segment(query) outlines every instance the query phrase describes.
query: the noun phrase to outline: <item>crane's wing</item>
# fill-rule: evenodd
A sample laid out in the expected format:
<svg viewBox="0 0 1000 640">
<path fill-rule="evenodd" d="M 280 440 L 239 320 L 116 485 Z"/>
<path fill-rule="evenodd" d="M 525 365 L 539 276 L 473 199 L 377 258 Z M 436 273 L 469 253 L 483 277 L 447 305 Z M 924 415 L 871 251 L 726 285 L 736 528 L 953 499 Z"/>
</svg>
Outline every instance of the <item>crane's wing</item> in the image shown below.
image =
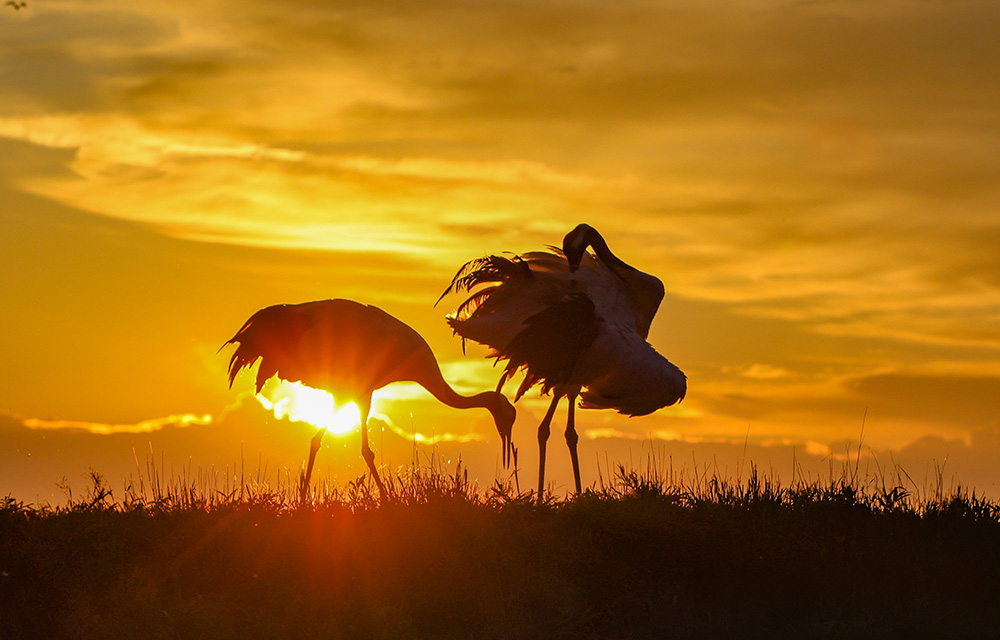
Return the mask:
<svg viewBox="0 0 1000 640">
<path fill-rule="evenodd" d="M 501 359 L 507 359 L 507 364 L 498 384 L 498 389 L 520 369 L 524 370 L 525 376 L 515 396 L 515 401 L 536 384 L 541 384 L 543 393 L 547 393 L 553 386 L 569 383 L 582 354 L 588 349 L 598 333 L 600 321 L 595 314 L 593 304 L 585 293 L 578 292 L 570 294 L 527 319 L 523 328 L 497 356 Z"/>
<path fill-rule="evenodd" d="M 534 266 L 520 256 L 506 257 L 493 255 L 471 261 L 460 269 L 442 297 L 448 293 L 465 291 L 470 294 L 448 318 L 449 325 L 463 340 L 463 350 L 467 339 L 491 348 L 491 355 L 499 355 L 523 328 L 527 319 L 556 303 L 572 291 L 572 285 L 567 281 L 554 278 L 551 274 L 535 270 Z"/>
<path fill-rule="evenodd" d="M 469 262 L 459 270 L 445 294 L 465 290 L 471 294 L 447 320 L 455 332 L 465 341 L 470 340 L 490 347 L 490 356 L 507 361 L 499 386 L 521 369 L 525 370 L 525 378 L 517 394 L 518 398 L 533 385 L 542 384 L 544 392 L 556 384 L 567 383 L 580 357 L 596 336 L 601 320 L 583 282 L 573 279 L 565 259 L 557 249 L 552 252 L 534 252 L 509 258 L 494 255 Z"/>
</svg>

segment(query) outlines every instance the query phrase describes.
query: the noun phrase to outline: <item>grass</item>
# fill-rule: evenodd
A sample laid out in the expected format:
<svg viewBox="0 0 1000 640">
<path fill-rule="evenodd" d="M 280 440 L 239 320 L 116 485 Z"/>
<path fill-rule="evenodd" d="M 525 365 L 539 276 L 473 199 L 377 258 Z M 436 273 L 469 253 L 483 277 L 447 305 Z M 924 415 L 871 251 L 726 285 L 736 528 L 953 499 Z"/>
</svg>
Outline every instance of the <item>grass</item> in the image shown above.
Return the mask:
<svg viewBox="0 0 1000 640">
<path fill-rule="evenodd" d="M 390 478 L 391 503 L 381 504 L 364 478 L 341 487 L 320 484 L 309 501 L 300 502 L 291 477 L 273 487 L 245 474 L 221 482 L 215 475 L 183 473 L 168 483 L 150 466 L 117 497 L 99 474 L 92 474 L 92 486 L 60 507 L 26 505 L 10 498 L 0 500 L 0 638 L 692 638 L 995 637 L 999 631 L 997 577 L 1000 573 L 1000 506 L 961 489 L 919 492 L 897 472 L 869 478 L 847 463 L 839 474 L 784 486 L 750 467 L 729 480 L 703 472 L 680 474 L 654 460 L 641 470 L 617 468 L 580 496 L 534 502 L 535 497 L 500 482 L 481 490 L 462 472 L 414 466 Z"/>
</svg>

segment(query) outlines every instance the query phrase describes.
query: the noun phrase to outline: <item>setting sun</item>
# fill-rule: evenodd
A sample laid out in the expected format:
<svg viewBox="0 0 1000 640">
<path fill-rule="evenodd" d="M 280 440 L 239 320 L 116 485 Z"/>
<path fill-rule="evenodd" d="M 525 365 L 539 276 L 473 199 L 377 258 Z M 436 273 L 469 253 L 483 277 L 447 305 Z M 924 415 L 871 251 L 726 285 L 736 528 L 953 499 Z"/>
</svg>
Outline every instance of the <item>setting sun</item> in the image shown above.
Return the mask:
<svg viewBox="0 0 1000 640">
<path fill-rule="evenodd" d="M 330 434 L 344 434 L 355 430 L 360 424 L 360 413 L 354 401 L 337 406 L 335 399 L 330 393 L 309 387 L 297 382 L 288 382 L 273 378 L 266 383 L 256 397 L 259 402 L 279 419 L 286 418 L 293 421 L 306 422 L 319 427 L 325 427 Z"/>
</svg>

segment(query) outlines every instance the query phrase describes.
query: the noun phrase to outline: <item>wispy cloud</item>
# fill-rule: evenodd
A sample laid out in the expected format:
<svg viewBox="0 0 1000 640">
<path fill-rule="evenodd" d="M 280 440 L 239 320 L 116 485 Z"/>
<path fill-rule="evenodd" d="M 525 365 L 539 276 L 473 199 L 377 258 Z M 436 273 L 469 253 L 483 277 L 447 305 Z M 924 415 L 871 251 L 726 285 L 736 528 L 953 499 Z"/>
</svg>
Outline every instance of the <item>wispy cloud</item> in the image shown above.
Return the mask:
<svg viewBox="0 0 1000 640">
<path fill-rule="evenodd" d="M 788 371 L 782 368 L 760 363 L 755 363 L 748 369 L 743 372 L 742 375 L 749 378 L 761 380 L 771 380 L 785 378 L 791 374 Z"/>
<path fill-rule="evenodd" d="M 412 442 L 422 444 L 430 444 L 450 442 L 465 443 L 487 441 L 486 436 L 477 432 L 453 433 L 447 431 L 435 432 L 408 431 L 382 416 L 378 416 L 371 423 L 372 428 L 377 427 L 380 423 L 384 425 L 397 435 Z"/>
<path fill-rule="evenodd" d="M 145 420 L 130 424 L 109 424 L 80 421 L 40 419 L 34 418 L 22 418 L 22 424 L 32 429 L 54 430 L 67 429 L 82 430 L 90 433 L 104 435 L 120 433 L 148 433 L 170 427 L 183 427 L 208 425 L 213 423 L 213 416 L 209 414 L 179 414 Z"/>
</svg>

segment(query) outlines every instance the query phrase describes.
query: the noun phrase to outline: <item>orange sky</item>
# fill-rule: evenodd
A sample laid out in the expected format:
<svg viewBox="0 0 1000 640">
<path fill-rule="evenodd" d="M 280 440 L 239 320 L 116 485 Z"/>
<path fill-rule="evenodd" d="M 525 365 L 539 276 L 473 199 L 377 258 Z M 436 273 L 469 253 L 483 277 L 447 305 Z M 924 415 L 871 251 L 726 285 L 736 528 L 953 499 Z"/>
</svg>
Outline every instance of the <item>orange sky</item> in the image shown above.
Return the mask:
<svg viewBox="0 0 1000 640">
<path fill-rule="evenodd" d="M 35 0 L 22 10 L 0 10 L 0 494 L 58 500 L 57 479 L 79 484 L 90 466 L 117 480 L 152 448 L 169 463 L 224 467 L 240 456 L 295 470 L 306 453 L 310 427 L 267 418 L 258 404 L 238 403 L 250 380 L 228 391 L 220 346 L 255 309 L 272 304 L 343 296 L 379 306 L 420 330 L 438 354 L 448 379 L 465 393 L 494 386 L 497 374 L 475 349 L 466 358 L 442 319 L 458 299 L 432 306 L 459 265 L 484 253 L 531 250 L 556 243 L 579 221 L 594 224 L 624 260 L 663 279 L 667 293 L 649 341 L 689 375 L 689 395 L 681 405 L 635 420 L 600 411 L 580 414 L 584 483 L 651 450 L 689 462 L 732 470 L 743 451 L 788 479 L 793 455 L 821 469 L 862 432 L 879 465 L 901 461 L 917 480 L 944 464 L 946 475 L 1000 494 L 995 464 L 1000 449 L 1000 70 L 1000 7 L 990 2 L 502 2 L 337 2 Z M 500 449 L 488 416 L 450 410 L 404 388 L 385 407 L 384 463 L 408 464 L 415 432 L 437 441 L 446 460 L 464 459 L 484 485 L 492 481 Z M 355 436 L 340 436 L 319 456 L 319 472 L 342 479 L 364 470 Z M 523 468 L 534 474 L 534 430 L 547 402 L 533 394 L 520 402 L 516 433 Z M 565 490 L 568 465 L 561 447 L 550 456 L 553 482 Z"/>
</svg>

